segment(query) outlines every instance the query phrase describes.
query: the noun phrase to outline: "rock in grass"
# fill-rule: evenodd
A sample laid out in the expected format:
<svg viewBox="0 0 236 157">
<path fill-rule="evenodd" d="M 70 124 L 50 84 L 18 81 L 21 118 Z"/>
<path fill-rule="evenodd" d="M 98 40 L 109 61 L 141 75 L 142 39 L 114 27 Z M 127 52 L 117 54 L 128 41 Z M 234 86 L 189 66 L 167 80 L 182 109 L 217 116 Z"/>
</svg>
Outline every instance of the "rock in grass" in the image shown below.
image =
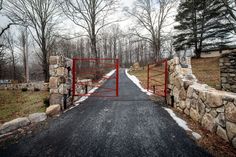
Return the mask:
<svg viewBox="0 0 236 157">
<path fill-rule="evenodd" d="M 48 116 L 52 116 L 50 117 L 60 114 L 61 109 L 59 104 L 55 105 L 53 105 L 49 106 L 46 110 L 46 115 Z"/>
<path fill-rule="evenodd" d="M 32 123 L 36 123 L 44 121 L 48 118 L 47 117 L 46 113 L 33 113 L 35 114 L 30 114 L 28 118 L 29 118 L 29 119 Z"/>
<path fill-rule="evenodd" d="M 4 134 L 11 131 L 18 129 L 18 128 L 26 126 L 30 124 L 30 120 L 28 118 L 24 117 L 20 118 L 18 118 L 8 122 L 4 123 L 0 128 L 0 134 Z"/>
</svg>

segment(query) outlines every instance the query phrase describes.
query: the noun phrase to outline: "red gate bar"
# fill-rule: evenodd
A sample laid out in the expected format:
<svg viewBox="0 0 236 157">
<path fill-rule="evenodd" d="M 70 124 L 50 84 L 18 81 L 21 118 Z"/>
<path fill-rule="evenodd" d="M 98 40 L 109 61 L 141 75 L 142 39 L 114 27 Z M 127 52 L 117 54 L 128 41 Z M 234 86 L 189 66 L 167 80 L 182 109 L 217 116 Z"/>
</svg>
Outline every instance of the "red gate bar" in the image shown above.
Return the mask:
<svg viewBox="0 0 236 157">
<path fill-rule="evenodd" d="M 73 62 L 72 73 L 72 92 L 73 94 L 71 95 L 75 96 L 75 87 L 76 79 L 75 81 L 76 77 L 76 70 L 75 65 L 76 67 L 75 61 L 73 58 Z"/>
<path fill-rule="evenodd" d="M 168 79 L 167 81 L 168 77 L 168 65 L 167 60 L 163 61 L 165 62 L 165 88 L 164 92 L 166 93 L 164 93 L 166 98 L 167 95 L 167 83 Z"/>
<path fill-rule="evenodd" d="M 150 65 L 148 63 L 147 76 L 147 89 L 149 92 L 149 77 Z"/>
<path fill-rule="evenodd" d="M 119 79 L 119 59 L 116 59 L 116 95 L 118 98 L 119 94 L 119 83 L 118 85 Z"/>
</svg>

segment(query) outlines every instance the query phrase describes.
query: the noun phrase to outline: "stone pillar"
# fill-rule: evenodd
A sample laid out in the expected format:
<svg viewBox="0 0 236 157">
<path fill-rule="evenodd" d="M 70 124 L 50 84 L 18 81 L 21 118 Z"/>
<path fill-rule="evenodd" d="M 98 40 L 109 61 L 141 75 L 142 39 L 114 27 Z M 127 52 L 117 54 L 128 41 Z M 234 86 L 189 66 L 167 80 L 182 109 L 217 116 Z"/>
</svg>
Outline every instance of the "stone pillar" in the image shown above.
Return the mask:
<svg viewBox="0 0 236 157">
<path fill-rule="evenodd" d="M 227 91 L 233 92 L 236 93 L 236 52 L 231 52 L 233 53 L 224 54 L 221 56 L 220 61 L 220 70 L 221 86 L 222 90 Z"/>
<path fill-rule="evenodd" d="M 50 72 L 49 89 L 50 87 L 50 106 L 53 105 L 60 105 L 62 111 L 63 109 L 64 111 L 64 106 L 65 98 L 68 98 L 71 86 L 71 71 L 67 69 L 71 69 L 72 63 L 71 59 L 66 58 L 62 56 L 50 56 L 50 61 L 49 59 L 50 64 L 49 68 Z"/>
</svg>

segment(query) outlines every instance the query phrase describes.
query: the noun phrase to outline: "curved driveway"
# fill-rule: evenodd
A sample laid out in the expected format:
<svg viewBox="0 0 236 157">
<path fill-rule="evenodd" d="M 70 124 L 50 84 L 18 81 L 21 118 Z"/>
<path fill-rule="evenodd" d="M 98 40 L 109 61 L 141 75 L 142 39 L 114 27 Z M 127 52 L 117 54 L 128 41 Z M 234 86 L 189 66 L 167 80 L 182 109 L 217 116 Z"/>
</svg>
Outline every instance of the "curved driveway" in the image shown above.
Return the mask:
<svg viewBox="0 0 236 157">
<path fill-rule="evenodd" d="M 124 69 L 120 69 L 120 97 L 115 99 L 103 98 L 89 98 L 84 102 L 78 106 L 60 116 L 60 117 L 49 122 L 49 127 L 36 135 L 26 137 L 18 143 L 9 146 L 4 150 L 0 150 L 0 157 L 15 156 L 43 156 L 68 157 L 72 156 L 91 157 L 177 157 L 202 157 L 210 155 L 200 148 L 191 140 L 183 129 L 179 127 L 176 123 L 162 107 L 161 104 L 156 104 L 149 100 L 147 95 L 141 92 L 132 81 L 127 78 Z M 114 85 L 114 80 L 110 80 L 105 83 L 106 88 Z"/>
</svg>

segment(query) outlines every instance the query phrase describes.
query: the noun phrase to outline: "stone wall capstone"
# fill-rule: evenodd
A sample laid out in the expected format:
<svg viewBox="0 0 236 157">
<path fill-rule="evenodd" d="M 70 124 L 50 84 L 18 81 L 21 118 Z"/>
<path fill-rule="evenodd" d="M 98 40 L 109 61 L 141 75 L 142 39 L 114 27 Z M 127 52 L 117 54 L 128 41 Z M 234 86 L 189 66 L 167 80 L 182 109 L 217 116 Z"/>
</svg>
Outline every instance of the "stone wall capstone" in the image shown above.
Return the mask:
<svg viewBox="0 0 236 157">
<path fill-rule="evenodd" d="M 224 54 L 222 55 L 220 59 L 220 68 L 221 82 L 221 86 L 222 90 L 226 91 L 230 91 L 236 93 L 236 52 L 230 52 L 232 53 Z"/>
<path fill-rule="evenodd" d="M 72 73 L 71 71 L 72 67 L 72 60 L 63 56 L 50 56 L 49 64 L 50 63 L 49 69 L 50 77 L 49 82 L 50 94 L 50 98 L 49 102 L 51 106 L 54 105 L 59 105 L 61 106 L 61 110 L 64 110 L 71 102 L 71 93 Z"/>
<path fill-rule="evenodd" d="M 221 91 L 215 89 L 205 84 L 200 84 L 195 76 L 192 72 L 191 65 L 191 61 L 189 57 L 183 62 L 180 63 L 180 61 L 178 57 L 168 61 L 169 81 L 168 88 L 170 92 L 170 95 L 168 99 L 168 104 L 172 105 L 176 108 L 181 112 L 191 117 L 195 121 L 199 123 L 206 129 L 213 133 L 215 133 L 223 139 L 231 143 L 236 148 L 236 93 Z"/>
</svg>

